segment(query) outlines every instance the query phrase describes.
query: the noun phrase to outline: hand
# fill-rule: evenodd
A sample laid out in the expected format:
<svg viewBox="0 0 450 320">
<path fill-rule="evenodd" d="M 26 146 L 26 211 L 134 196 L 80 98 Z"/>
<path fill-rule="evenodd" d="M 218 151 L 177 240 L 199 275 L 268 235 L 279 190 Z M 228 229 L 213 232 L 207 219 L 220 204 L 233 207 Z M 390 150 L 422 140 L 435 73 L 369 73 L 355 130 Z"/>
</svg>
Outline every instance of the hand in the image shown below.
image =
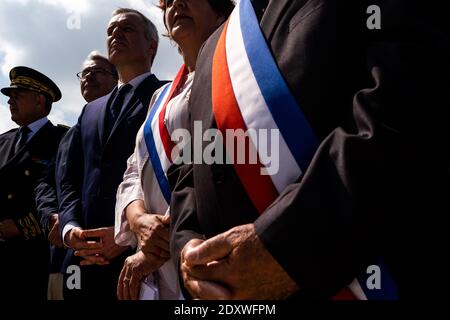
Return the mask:
<svg viewBox="0 0 450 320">
<path fill-rule="evenodd" d="M 138 227 L 138 231 L 137 235 L 141 249 L 145 254 L 154 254 L 166 260 L 170 259 L 169 236 L 170 216 L 168 215 L 145 214 L 135 220 Z"/>
<path fill-rule="evenodd" d="M 99 242 L 102 245 L 99 247 L 94 249 L 88 248 L 75 251 L 75 255 L 78 256 L 83 257 L 85 260 L 81 262 L 81 265 L 85 265 L 100 264 L 92 261 L 97 260 L 91 258 L 96 257 L 96 258 L 100 257 L 103 258 L 107 261 L 110 261 L 118 256 L 124 252 L 128 247 L 125 247 L 117 245 L 114 240 L 114 227 L 109 227 L 105 228 L 102 228 L 86 230 L 81 231 L 84 239 L 95 237 L 101 238 Z"/>
<path fill-rule="evenodd" d="M 20 232 L 19 230 L 12 219 L 7 219 L 0 222 L 0 240 L 6 240 L 15 237 L 20 236 Z"/>
<path fill-rule="evenodd" d="M 75 254 L 84 258 L 80 265 L 93 265 L 91 264 L 106 265 L 110 262 L 102 256 L 100 256 L 99 252 L 102 252 L 103 246 L 102 242 L 91 241 L 87 241 L 85 235 L 85 231 L 77 227 L 72 229 L 65 235 L 64 242 L 67 246 L 75 250 Z M 89 252 L 90 254 L 83 255 L 79 253 L 86 253 Z"/>
<path fill-rule="evenodd" d="M 59 248 L 63 248 L 63 244 L 59 226 L 59 219 L 58 214 L 53 214 L 50 219 L 50 223 L 49 227 L 50 230 L 48 235 L 48 239 L 51 244 Z"/>
<path fill-rule="evenodd" d="M 117 295 L 119 300 L 138 300 L 139 296 L 141 281 L 150 274 L 160 268 L 165 263 L 166 259 L 163 259 L 158 256 L 151 254 L 145 254 L 141 251 L 125 259 L 124 265 L 119 277 L 117 289 Z"/>
<path fill-rule="evenodd" d="M 139 245 L 144 253 L 148 254 L 152 253 L 164 258 L 170 258 L 169 247 L 169 234 L 170 216 L 166 215 L 166 216 L 155 214 L 150 214 L 146 209 L 144 201 L 140 200 L 135 200 L 126 207 L 126 216 L 130 224 L 130 228 L 136 236 L 139 242 Z"/>
<path fill-rule="evenodd" d="M 194 298 L 201 299 L 285 299 L 294 293 L 299 289 L 297 285 L 263 246 L 256 234 L 253 223 L 236 227 L 206 241 L 196 240 L 189 242 L 183 250 L 181 256 L 183 280 L 186 288 Z"/>
</svg>

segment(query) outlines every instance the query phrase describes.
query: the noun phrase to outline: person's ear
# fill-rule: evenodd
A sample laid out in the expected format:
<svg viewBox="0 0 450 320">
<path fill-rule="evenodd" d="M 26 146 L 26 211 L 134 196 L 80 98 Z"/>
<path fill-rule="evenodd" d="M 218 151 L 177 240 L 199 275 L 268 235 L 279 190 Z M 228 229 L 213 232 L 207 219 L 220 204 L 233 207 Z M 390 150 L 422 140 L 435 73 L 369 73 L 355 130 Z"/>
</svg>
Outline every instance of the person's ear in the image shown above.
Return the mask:
<svg viewBox="0 0 450 320">
<path fill-rule="evenodd" d="M 41 109 L 45 110 L 46 108 L 46 97 L 42 94 L 37 94 L 36 98 L 37 100 L 37 104 Z"/>
<path fill-rule="evenodd" d="M 155 40 L 151 40 L 149 46 L 149 52 L 153 58 L 153 60 L 156 54 L 158 45 L 156 41 Z"/>
</svg>

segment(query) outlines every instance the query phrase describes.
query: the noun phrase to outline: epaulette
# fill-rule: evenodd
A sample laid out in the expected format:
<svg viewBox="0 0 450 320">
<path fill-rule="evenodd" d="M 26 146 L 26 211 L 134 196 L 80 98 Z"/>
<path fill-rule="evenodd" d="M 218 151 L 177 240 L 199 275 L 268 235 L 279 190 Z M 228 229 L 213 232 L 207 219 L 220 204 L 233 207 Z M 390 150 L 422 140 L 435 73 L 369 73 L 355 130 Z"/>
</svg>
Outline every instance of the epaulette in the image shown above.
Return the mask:
<svg viewBox="0 0 450 320">
<path fill-rule="evenodd" d="M 56 129 L 57 132 L 60 139 L 65 135 L 70 128 L 69 126 L 61 124 L 57 124 Z"/>
<path fill-rule="evenodd" d="M 62 129 L 69 130 L 70 128 L 71 127 L 63 124 L 62 124 L 57 124 L 57 127 L 64 128 Z"/>
</svg>

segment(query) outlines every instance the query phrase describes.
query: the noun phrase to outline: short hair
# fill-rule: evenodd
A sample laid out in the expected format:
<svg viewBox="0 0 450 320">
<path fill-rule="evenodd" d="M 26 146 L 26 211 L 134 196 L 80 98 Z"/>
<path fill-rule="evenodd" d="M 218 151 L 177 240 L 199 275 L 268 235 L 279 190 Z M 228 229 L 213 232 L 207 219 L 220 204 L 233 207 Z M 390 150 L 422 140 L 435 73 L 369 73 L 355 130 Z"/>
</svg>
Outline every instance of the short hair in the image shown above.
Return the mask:
<svg viewBox="0 0 450 320">
<path fill-rule="evenodd" d="M 90 61 L 98 60 L 102 60 L 108 64 L 111 68 L 112 73 L 117 77 L 118 77 L 118 73 L 116 68 L 114 64 L 112 64 L 106 56 L 102 54 L 98 51 L 94 50 L 95 51 L 90 52 L 86 59 L 84 60 L 83 65 L 87 62 Z"/>
<path fill-rule="evenodd" d="M 157 51 L 159 43 L 159 38 L 157 29 L 154 23 L 144 15 L 140 12 L 134 9 L 128 8 L 118 8 L 113 12 L 112 17 L 113 17 L 120 14 L 130 13 L 134 13 L 140 16 L 142 19 L 144 23 L 145 27 L 145 35 L 148 40 L 153 40 L 155 41 L 157 46 L 156 45 L 155 56 L 156 56 Z M 154 58 L 155 57 L 153 57 L 152 62 Z"/>
</svg>

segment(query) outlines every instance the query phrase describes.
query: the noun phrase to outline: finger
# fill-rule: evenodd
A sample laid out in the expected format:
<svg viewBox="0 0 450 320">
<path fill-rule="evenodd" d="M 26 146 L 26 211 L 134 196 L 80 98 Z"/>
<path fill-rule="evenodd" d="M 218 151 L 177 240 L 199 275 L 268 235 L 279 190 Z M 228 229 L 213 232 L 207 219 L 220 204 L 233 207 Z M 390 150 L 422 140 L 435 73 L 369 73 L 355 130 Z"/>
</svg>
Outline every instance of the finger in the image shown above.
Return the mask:
<svg viewBox="0 0 450 320">
<path fill-rule="evenodd" d="M 188 247 L 184 255 L 184 259 L 188 265 L 197 265 L 206 264 L 215 260 L 219 260 L 229 255 L 232 251 L 233 247 L 231 243 L 227 240 L 226 234 L 219 234 L 219 235 L 205 241 L 199 245 L 194 247 Z"/>
<path fill-rule="evenodd" d="M 230 290 L 224 286 L 214 282 L 192 279 L 186 283 L 186 287 L 191 295 L 196 298 L 204 300 L 230 300 L 231 296 Z"/>
<path fill-rule="evenodd" d="M 101 237 L 99 238 L 105 237 L 108 233 L 108 228 L 97 228 L 99 229 L 95 229 L 83 230 L 82 233 L 84 237 L 84 238 L 97 237 Z"/>
<path fill-rule="evenodd" d="M 138 300 L 139 298 L 140 283 L 141 279 L 134 273 L 132 273 L 129 284 L 129 295 L 131 300 Z"/>
<path fill-rule="evenodd" d="M 162 223 L 166 226 L 170 226 L 171 216 L 167 214 L 168 215 L 161 216 L 160 220 L 161 220 Z"/>
<path fill-rule="evenodd" d="M 75 254 L 75 256 L 83 257 L 96 256 L 103 255 L 103 250 L 101 249 L 84 249 L 80 250 L 76 250 L 74 254 Z"/>
<path fill-rule="evenodd" d="M 123 283 L 125 276 L 127 268 L 126 261 L 125 264 L 122 269 L 119 276 L 117 287 L 117 295 L 119 300 L 124 300 L 124 288 Z"/>
<path fill-rule="evenodd" d="M 93 241 L 84 241 L 78 240 L 73 248 L 74 249 L 78 251 L 81 250 L 90 250 L 103 249 L 103 247 L 104 247 L 102 243 Z"/>
<path fill-rule="evenodd" d="M 141 237 L 140 244 L 141 246 L 145 251 L 154 252 L 156 253 L 156 247 L 161 251 L 169 251 L 170 247 L 168 242 L 160 238 L 152 238 L 142 239 Z"/>
<path fill-rule="evenodd" d="M 151 238 L 160 238 L 167 242 L 169 242 L 170 239 L 169 230 L 168 228 L 162 225 L 158 225 L 160 226 L 155 226 L 150 229 L 146 228 L 144 228 L 140 233 L 141 239 L 142 237 Z"/>
<path fill-rule="evenodd" d="M 223 282 L 227 282 L 228 276 L 232 274 L 233 270 L 228 260 L 223 260 L 218 262 L 216 261 L 209 263 L 206 265 L 200 265 L 190 266 L 183 262 L 183 270 L 191 277 L 201 280 Z"/>
<path fill-rule="evenodd" d="M 122 284 L 123 288 L 123 300 L 130 300 L 129 289 L 129 283 L 130 279 L 126 277 L 123 280 Z"/>
<path fill-rule="evenodd" d="M 96 264 L 101 265 L 106 265 L 110 262 L 103 257 L 99 256 L 87 256 L 82 258 L 85 258 L 79 263 L 84 266 L 85 265 L 92 265 Z"/>
</svg>

